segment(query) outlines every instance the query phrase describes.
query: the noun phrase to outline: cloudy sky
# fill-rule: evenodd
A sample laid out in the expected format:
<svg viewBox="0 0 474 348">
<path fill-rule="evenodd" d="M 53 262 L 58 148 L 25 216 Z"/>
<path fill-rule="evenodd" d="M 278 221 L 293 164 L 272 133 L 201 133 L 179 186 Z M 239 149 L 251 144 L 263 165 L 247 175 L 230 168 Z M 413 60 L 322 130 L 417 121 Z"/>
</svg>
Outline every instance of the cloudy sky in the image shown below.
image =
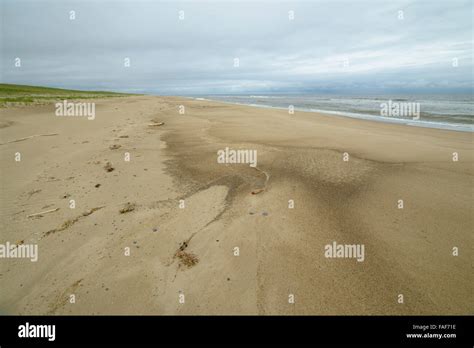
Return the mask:
<svg viewBox="0 0 474 348">
<path fill-rule="evenodd" d="M 397 0 L 275 1 L 264 0 L 248 1 L 148 1 L 142 0 L 94 1 L 1 0 L 1 82 L 83 89 L 110 90 L 180 95 L 229 93 L 355 93 L 430 92 L 465 93 L 473 90 L 473 0 Z M 22 66 L 15 66 L 18 57 Z"/>
</svg>

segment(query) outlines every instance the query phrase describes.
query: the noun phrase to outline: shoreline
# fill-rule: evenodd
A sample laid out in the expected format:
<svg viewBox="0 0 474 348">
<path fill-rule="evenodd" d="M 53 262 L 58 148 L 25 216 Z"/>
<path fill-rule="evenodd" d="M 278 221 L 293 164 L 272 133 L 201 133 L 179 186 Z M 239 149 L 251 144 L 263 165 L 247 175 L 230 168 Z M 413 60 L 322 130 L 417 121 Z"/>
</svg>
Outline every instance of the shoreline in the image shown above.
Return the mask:
<svg viewBox="0 0 474 348">
<path fill-rule="evenodd" d="M 474 133 L 474 125 L 461 123 L 448 123 L 442 122 L 422 121 L 412 120 L 393 117 L 379 116 L 367 114 L 344 111 L 337 111 L 313 109 L 308 109 L 295 107 L 294 112 L 301 112 L 314 113 L 335 116 L 372 121 L 385 123 L 398 124 L 414 127 L 419 127 L 432 129 L 436 129 Z M 261 108 L 265 109 L 288 110 L 288 108 L 258 104 L 250 104 L 226 101 L 201 97 L 181 97 L 197 100 L 228 104 Z M 179 98 L 181 96 L 175 96 Z"/>
</svg>

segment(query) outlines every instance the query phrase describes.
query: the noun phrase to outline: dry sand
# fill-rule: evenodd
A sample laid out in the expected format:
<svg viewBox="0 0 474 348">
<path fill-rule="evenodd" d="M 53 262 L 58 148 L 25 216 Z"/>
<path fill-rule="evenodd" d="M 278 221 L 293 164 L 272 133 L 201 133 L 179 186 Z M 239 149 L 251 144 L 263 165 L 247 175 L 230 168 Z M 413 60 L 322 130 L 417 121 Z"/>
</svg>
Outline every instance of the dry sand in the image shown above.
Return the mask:
<svg viewBox="0 0 474 348">
<path fill-rule="evenodd" d="M 38 243 L 39 261 L 24 259 L 0 259 L 0 312 L 10 314 L 464 314 L 473 314 L 472 232 L 473 228 L 473 146 L 471 133 L 427 129 L 300 112 L 290 115 L 284 110 L 264 109 L 180 98 L 138 97 L 98 100 L 95 120 L 54 116 L 54 105 L 4 109 L 0 111 L 1 205 L 1 242 Z M 258 150 L 257 169 L 244 164 L 217 164 L 217 151 L 225 148 Z M 324 246 L 333 242 L 365 245 L 365 260 L 325 258 Z M 7 143 L 15 139 L 46 133 L 58 133 Z M 41 216 L 26 215 L 59 208 Z M 458 152 L 460 161 L 452 162 L 452 152 Z M 184 116 L 177 111 L 180 104 L 186 107 Z M 398 209 L 397 200 L 404 199 L 404 209 Z M 459 256 L 452 256 L 453 247 L 459 247 Z M 399 293 L 404 295 L 404 304 L 397 303 Z M 15 162 L 15 152 L 21 153 L 21 162 Z M 289 294 L 294 294 L 295 304 L 288 303 Z M 130 162 L 123 161 L 125 152 L 130 153 Z M 70 200 L 75 199 L 76 209 L 69 208 Z M 290 199 L 295 201 L 294 209 L 287 208 Z M 234 247 L 240 248 L 240 256 L 234 256 Z M 179 303 L 179 295 L 184 293 L 185 303 Z M 160 126 L 148 126 L 154 122 L 165 122 Z M 75 303 L 69 303 L 71 293 L 75 295 Z M 252 196 L 251 190 L 265 189 Z M 344 151 L 351 157 L 343 162 Z M 185 209 L 178 207 L 184 199 Z M 130 256 L 124 255 L 129 246 Z"/>
</svg>

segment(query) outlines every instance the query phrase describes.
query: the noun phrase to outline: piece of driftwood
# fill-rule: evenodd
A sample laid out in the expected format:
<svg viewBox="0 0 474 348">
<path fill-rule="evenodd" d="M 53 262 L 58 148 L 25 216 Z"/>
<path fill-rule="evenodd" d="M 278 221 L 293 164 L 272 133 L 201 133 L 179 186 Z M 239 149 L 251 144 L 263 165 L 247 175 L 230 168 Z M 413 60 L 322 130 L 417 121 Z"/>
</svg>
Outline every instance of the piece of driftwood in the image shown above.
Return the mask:
<svg viewBox="0 0 474 348">
<path fill-rule="evenodd" d="M 59 134 L 57 133 L 52 133 L 48 134 L 37 134 L 26 137 L 13 140 L 3 143 L 0 144 L 1 145 L 3 145 L 11 143 L 18 142 L 30 139 L 35 137 L 50 136 L 54 136 Z"/>
<path fill-rule="evenodd" d="M 160 122 L 158 123 L 151 123 L 147 125 L 149 126 L 160 126 L 164 125 L 164 122 Z"/>
<path fill-rule="evenodd" d="M 31 217 L 42 215 L 54 212 L 59 210 L 61 208 L 57 207 L 59 208 L 52 209 L 45 211 L 41 212 L 28 215 L 27 216 L 28 218 Z"/>
</svg>

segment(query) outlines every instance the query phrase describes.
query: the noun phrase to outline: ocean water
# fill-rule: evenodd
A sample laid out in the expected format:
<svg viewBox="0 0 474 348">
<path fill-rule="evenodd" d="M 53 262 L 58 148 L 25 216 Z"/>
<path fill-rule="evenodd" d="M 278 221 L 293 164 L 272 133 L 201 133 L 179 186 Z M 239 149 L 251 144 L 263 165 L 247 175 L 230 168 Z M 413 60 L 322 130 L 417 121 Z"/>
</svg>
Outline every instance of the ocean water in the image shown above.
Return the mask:
<svg viewBox="0 0 474 348">
<path fill-rule="evenodd" d="M 288 109 L 291 104 L 294 108 L 295 112 L 300 111 L 318 112 L 385 122 L 406 124 L 416 126 L 474 132 L 474 97 L 470 95 L 415 95 L 411 96 L 403 95 L 353 96 L 331 95 L 231 95 L 209 95 L 196 99 L 205 99 L 261 107 Z"/>
</svg>

